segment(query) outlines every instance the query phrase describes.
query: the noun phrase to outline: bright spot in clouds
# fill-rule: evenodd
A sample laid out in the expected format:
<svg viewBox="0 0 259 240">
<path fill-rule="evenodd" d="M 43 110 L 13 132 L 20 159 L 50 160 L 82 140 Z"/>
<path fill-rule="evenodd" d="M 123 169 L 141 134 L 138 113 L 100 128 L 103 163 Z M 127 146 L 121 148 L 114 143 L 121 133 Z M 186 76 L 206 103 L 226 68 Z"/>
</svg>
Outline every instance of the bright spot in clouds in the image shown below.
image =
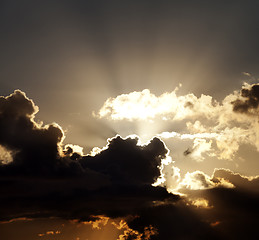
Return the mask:
<svg viewBox="0 0 259 240">
<path fill-rule="evenodd" d="M 154 122 L 154 126 L 162 126 L 168 123 L 185 125 L 180 132 L 157 132 L 153 134 L 163 139 L 178 139 L 179 141 L 192 140 L 192 146 L 187 149 L 186 154 L 198 161 L 202 161 L 207 157 L 211 157 L 215 156 L 219 159 L 233 160 L 237 152 L 242 144 L 249 144 L 256 147 L 259 152 L 259 142 L 258 111 L 254 106 L 258 106 L 257 99 L 257 85 L 251 85 L 244 82 L 241 92 L 235 91 L 227 96 L 220 102 L 207 95 L 202 95 L 198 97 L 191 93 L 180 96 L 177 95 L 178 88 L 170 92 L 166 92 L 159 96 L 154 95 L 147 89 L 140 92 L 132 92 L 127 94 L 123 94 L 116 97 L 107 99 L 106 101 L 96 116 L 100 118 L 106 118 L 113 121 L 142 121 L 146 120 Z"/>
<path fill-rule="evenodd" d="M 13 159 L 12 156 L 11 152 L 7 150 L 7 149 L 0 145 L 0 164 L 7 164 L 11 162 L 12 162 Z"/>
<path fill-rule="evenodd" d="M 150 90 L 146 89 L 141 92 L 137 92 L 135 91 L 128 94 L 124 94 L 120 95 L 115 98 L 111 98 L 107 99 L 98 114 L 94 114 L 100 118 L 107 117 L 113 120 L 121 120 L 126 119 L 131 121 L 134 120 L 153 119 L 158 116 L 162 117 L 164 120 L 169 119 L 180 120 L 198 115 L 203 115 L 209 118 L 217 111 L 219 106 L 217 102 L 212 100 L 212 96 L 202 95 L 198 98 L 193 94 L 188 94 L 184 96 L 177 96 L 178 87 L 175 90 L 169 93 L 167 92 L 163 94 L 158 97 L 151 93 Z"/>
<path fill-rule="evenodd" d="M 195 199 L 191 201 L 191 204 L 197 207 L 198 208 L 206 208 L 208 209 L 213 207 L 211 205 L 210 207 L 208 200 L 203 198 L 197 198 L 199 199 Z"/>
<path fill-rule="evenodd" d="M 174 211 L 178 208 L 177 203 L 181 207 L 187 207 L 197 211 L 217 211 L 219 207 L 211 195 L 220 196 L 226 193 L 235 198 L 239 190 L 247 189 L 254 194 L 258 191 L 258 176 L 247 177 L 222 168 L 215 170 L 210 177 L 203 169 L 188 171 L 183 166 L 179 168 L 179 160 L 171 154 L 164 141 L 171 140 L 173 144 L 180 143 L 178 147 L 184 144 L 190 145 L 182 151 L 181 155 L 183 159 L 200 166 L 204 165 L 208 158 L 234 160 L 235 155 L 242 144 L 249 144 L 259 149 L 258 113 L 259 99 L 259 85 L 244 85 L 241 93 L 235 92 L 227 96 L 220 104 L 208 96 L 197 97 L 192 94 L 178 97 L 175 92 L 167 93 L 157 97 L 146 90 L 140 93 L 136 92 L 117 97 L 108 101 L 110 115 L 120 120 L 138 121 L 151 120 L 159 125 L 164 122 L 173 126 L 179 124 L 175 131 L 158 131 L 146 142 L 135 134 L 124 137 L 118 135 L 108 139 L 106 147 L 94 147 L 90 154 L 84 155 L 82 146 L 70 144 L 64 145 L 65 134 L 60 126 L 56 124 L 45 125 L 36 123 L 34 119 L 37 109 L 33 102 L 22 91 L 16 91 L 8 97 L 2 97 L 2 102 L 0 108 L 2 128 L 8 126 L 5 136 L 1 140 L 0 157 L 5 160 L 0 166 L 5 180 L 11 177 L 15 183 L 7 186 L 3 185 L 3 192 L 12 185 L 14 191 L 4 199 L 4 205 L 9 206 L 6 216 L 14 216 L 12 202 L 19 202 L 31 198 L 33 192 L 38 202 L 32 202 L 32 206 L 39 204 L 39 210 L 52 212 L 53 207 L 60 208 L 52 199 L 53 189 L 65 199 L 71 201 L 68 208 L 61 207 L 62 216 L 76 213 L 75 218 L 81 218 L 81 224 L 88 225 L 94 229 L 106 228 L 110 218 L 110 213 L 118 212 L 119 216 L 126 217 L 133 212 L 135 220 L 143 213 L 142 205 L 156 217 L 160 207 L 165 207 Z M 113 225 L 120 231 L 119 239 L 148 239 L 157 234 L 156 223 L 146 224 L 141 232 L 125 223 Z M 37 235 L 43 237 L 62 234 L 59 230 L 45 230 Z M 45 206 L 45 199 L 41 200 L 42 193 L 50 197 L 51 206 Z M 15 132 L 17 136 L 28 136 L 28 143 L 22 138 L 8 137 Z M 27 204 L 25 209 L 21 208 L 21 215 L 28 213 Z M 27 174 L 34 181 L 32 185 L 27 182 Z M 113 103 L 116 108 L 116 115 L 112 113 Z M 213 224 L 217 219 L 215 218 L 207 221 Z M 15 191 L 21 186 L 24 192 Z M 170 97 L 176 105 L 172 108 Z M 89 215 L 93 209 L 96 215 Z M 188 156 L 197 161 L 191 162 Z M 21 104 L 28 108 L 20 108 Z M 39 189 L 37 185 L 46 187 Z M 144 130 L 149 129 L 142 125 Z M 225 210 L 230 208 L 226 205 Z M 52 214 L 56 215 L 55 210 Z"/>
</svg>

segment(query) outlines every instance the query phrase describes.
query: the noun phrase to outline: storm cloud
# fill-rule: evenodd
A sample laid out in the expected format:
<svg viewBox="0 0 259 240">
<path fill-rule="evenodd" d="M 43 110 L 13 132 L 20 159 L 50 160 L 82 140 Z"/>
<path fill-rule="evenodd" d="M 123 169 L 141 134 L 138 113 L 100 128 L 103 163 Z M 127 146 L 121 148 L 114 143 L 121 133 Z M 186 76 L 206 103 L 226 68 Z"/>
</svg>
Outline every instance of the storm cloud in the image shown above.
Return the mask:
<svg viewBox="0 0 259 240">
<path fill-rule="evenodd" d="M 247 231 L 249 236 L 256 236 L 255 226 L 258 218 L 257 206 L 259 198 L 257 189 L 258 185 L 258 177 L 250 178 L 222 169 L 216 170 L 211 178 L 207 175 L 200 171 L 191 173 L 177 184 L 181 184 L 183 196 L 167 191 L 166 185 L 152 186 L 160 178 L 163 167 L 163 161 L 168 157 L 169 151 L 162 140 L 155 137 L 145 144 L 140 144 L 137 137 L 131 137 L 123 138 L 118 135 L 112 138 L 108 139 L 107 146 L 93 154 L 83 155 L 72 145 L 64 146 L 63 141 L 65 137 L 63 130 L 58 124 L 54 123 L 46 125 L 35 121 L 35 115 L 39 109 L 21 90 L 17 90 L 8 97 L 0 97 L 0 140 L 1 150 L 8 154 L 1 154 L 0 177 L 0 221 L 6 221 L 17 218 L 40 218 L 57 217 L 65 219 L 74 219 L 91 222 L 100 216 L 127 219 L 129 230 L 124 233 L 124 239 L 168 239 L 168 235 L 175 239 L 236 239 L 240 236 L 245 236 Z M 4 157 L 10 154 L 12 160 L 5 161 Z M 196 204 L 205 200 L 208 205 Z M 232 234 L 233 229 L 242 225 L 236 232 Z M 167 173 L 166 178 L 174 177 Z M 172 168 L 173 161 L 167 166 Z M 249 225 L 245 225 L 245 221 L 249 221 Z M 188 186 L 195 184 L 193 188 Z"/>
<path fill-rule="evenodd" d="M 251 113 L 251 111 L 255 110 L 258 108 L 259 102 L 259 84 L 254 84 L 250 86 L 244 86 L 241 91 L 240 95 L 242 97 L 232 102 L 233 104 L 233 109 L 235 112 L 246 113 Z"/>
<path fill-rule="evenodd" d="M 6 150 L 11 152 L 13 160 L 6 168 L 12 168 L 24 174 L 36 174 L 39 172 L 46 171 L 48 172 L 54 169 L 59 153 L 60 145 L 64 136 L 61 128 L 56 124 L 52 124 L 44 126 L 35 122 L 34 117 L 38 110 L 38 107 L 34 104 L 32 100 L 28 99 L 23 91 L 17 90 L 14 93 L 7 97 L 0 97 L 0 143 Z"/>
<path fill-rule="evenodd" d="M 159 167 L 163 158 L 165 158 L 168 151 L 162 141 L 157 138 L 152 139 L 147 145 L 138 145 L 138 140 L 130 138 L 124 139 L 118 136 L 109 140 L 107 148 L 94 156 L 87 155 L 83 156 L 75 152 L 72 147 L 66 147 L 62 152 L 64 135 L 62 128 L 55 124 L 44 125 L 34 121 L 34 117 L 38 110 L 32 100 L 28 99 L 23 91 L 17 90 L 8 97 L 1 97 L 0 112 L 0 126 L 1 134 L 0 145 L 12 155 L 12 161 L 0 165 L 1 183 L 1 207 L 1 219 L 5 219 L 27 215 L 34 216 L 38 215 L 49 216 L 56 216 L 70 218 L 88 218 L 92 215 L 102 214 L 109 216 L 125 216 L 129 214 L 137 214 L 139 208 L 152 205 L 152 201 L 163 200 L 169 197 L 175 201 L 178 197 L 168 193 L 164 188 L 151 186 L 160 175 Z"/>
</svg>

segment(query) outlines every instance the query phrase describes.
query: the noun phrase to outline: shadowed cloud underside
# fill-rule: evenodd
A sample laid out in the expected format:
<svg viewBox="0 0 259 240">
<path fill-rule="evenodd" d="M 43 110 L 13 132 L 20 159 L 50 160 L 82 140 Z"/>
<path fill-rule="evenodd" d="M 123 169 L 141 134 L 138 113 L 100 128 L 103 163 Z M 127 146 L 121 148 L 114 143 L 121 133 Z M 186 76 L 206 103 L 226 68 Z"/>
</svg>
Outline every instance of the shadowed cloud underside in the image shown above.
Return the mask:
<svg viewBox="0 0 259 240">
<path fill-rule="evenodd" d="M 104 216 L 108 219 L 122 218 L 129 222 L 123 227 L 124 233 L 120 236 L 126 239 L 157 239 L 167 239 L 169 233 L 173 231 L 176 239 L 183 237 L 194 239 L 203 238 L 222 239 L 234 236 L 244 235 L 245 230 L 232 231 L 236 224 L 242 224 L 245 229 L 249 230 L 250 236 L 257 234 L 254 228 L 258 214 L 256 207 L 258 200 L 258 177 L 246 177 L 224 169 L 215 170 L 212 178 L 201 171 L 187 173 L 182 179 L 179 174 L 180 170 L 174 166 L 174 161 L 168 156 L 169 152 L 161 138 L 155 137 L 145 144 L 140 144 L 138 137 L 123 138 L 119 136 L 109 139 L 106 147 L 90 155 L 82 155 L 82 149 L 78 146 L 62 144 L 66 135 L 57 123 L 46 125 L 33 119 L 39 108 L 21 90 L 17 90 L 9 96 L 0 98 L 0 128 L 2 133 L 0 141 L 1 147 L 12 157 L 11 161 L 5 161 L 6 154 L 1 154 L 0 177 L 0 191 L 1 215 L 2 224 L 9 220 L 16 219 L 31 219 L 55 217 L 93 224 Z M 230 217 L 232 213 L 241 210 L 243 215 L 242 219 Z M 243 220 L 246 215 L 250 224 L 247 229 Z M 42 234 L 49 235 L 58 233 L 50 231 Z M 226 195 L 228 200 L 224 201 Z"/>
</svg>

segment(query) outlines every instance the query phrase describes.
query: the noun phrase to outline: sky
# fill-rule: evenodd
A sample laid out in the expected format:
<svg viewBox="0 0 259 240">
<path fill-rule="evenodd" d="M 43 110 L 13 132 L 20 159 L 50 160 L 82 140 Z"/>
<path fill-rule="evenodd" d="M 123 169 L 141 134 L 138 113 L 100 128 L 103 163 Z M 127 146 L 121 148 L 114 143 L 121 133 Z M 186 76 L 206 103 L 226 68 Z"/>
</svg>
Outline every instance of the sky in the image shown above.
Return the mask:
<svg viewBox="0 0 259 240">
<path fill-rule="evenodd" d="M 0 5 L 0 237 L 5 240 L 97 240 L 230 239 L 245 239 L 258 238 L 259 168 L 259 59 L 258 54 L 259 30 L 258 1 L 173 1 L 138 0 L 110 1 L 56 0 L 35 1 L 2 0 Z"/>
</svg>

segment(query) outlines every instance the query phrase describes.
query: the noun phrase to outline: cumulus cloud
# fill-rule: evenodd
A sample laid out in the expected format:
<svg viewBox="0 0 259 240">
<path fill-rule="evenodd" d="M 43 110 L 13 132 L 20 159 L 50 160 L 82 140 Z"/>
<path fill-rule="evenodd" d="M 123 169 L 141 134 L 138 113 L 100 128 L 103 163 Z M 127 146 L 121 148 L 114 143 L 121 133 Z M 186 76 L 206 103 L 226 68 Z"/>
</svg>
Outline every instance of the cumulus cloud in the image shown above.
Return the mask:
<svg viewBox="0 0 259 240">
<path fill-rule="evenodd" d="M 23 91 L 17 90 L 14 93 L 7 97 L 0 97 L 0 145 L 10 152 L 12 157 L 12 162 L 5 167 L 11 168 L 14 167 L 18 171 L 28 172 L 28 174 L 33 173 L 36 171 L 48 171 L 55 168 L 54 167 L 55 160 L 59 154 L 60 148 L 64 135 L 61 127 L 54 123 L 44 126 L 35 122 L 34 117 L 38 111 L 38 107 L 34 104 L 32 100 L 28 99 Z"/>
<path fill-rule="evenodd" d="M 194 211 L 209 222 L 212 227 L 216 230 L 219 235 L 219 239 L 248 239 L 258 237 L 257 225 L 259 212 L 257 206 L 259 201 L 258 188 L 258 176 L 252 177 L 246 177 L 225 169 L 216 169 L 210 180 L 215 183 L 218 187 L 192 190 L 188 189 L 184 190 L 188 197 L 190 204 L 194 205 Z M 206 200 L 208 207 L 205 206 L 197 207 L 196 201 L 202 198 Z M 235 187 L 226 187 L 217 184 L 223 181 L 231 184 Z"/>
<path fill-rule="evenodd" d="M 115 120 L 124 120 L 122 119 L 131 120 L 148 119 L 152 119 L 158 116 L 163 117 L 166 119 L 182 120 L 183 119 L 196 116 L 197 117 L 203 115 L 209 118 L 213 116 L 219 107 L 217 102 L 213 100 L 211 96 L 203 95 L 197 97 L 193 94 L 189 94 L 182 96 L 177 96 L 178 87 L 175 90 L 169 93 L 165 93 L 157 97 L 149 91 L 151 90 L 146 89 L 141 92 L 133 92 L 128 94 L 124 94 L 120 95 L 115 98 L 111 98 L 107 99 L 103 106 L 95 116 L 102 118 L 105 117 Z"/>
<path fill-rule="evenodd" d="M 202 133 L 186 134 L 182 134 L 175 132 L 163 132 L 159 134 L 156 135 L 163 139 L 167 139 L 174 138 L 180 140 L 192 140 L 193 142 L 192 147 L 185 150 L 183 153 L 186 156 L 190 155 L 192 158 L 199 162 L 205 160 L 204 153 L 211 154 L 209 153 L 213 151 L 211 147 L 212 143 L 211 139 L 215 139 L 220 135 L 216 133 L 205 133 L 207 132 Z"/>
<path fill-rule="evenodd" d="M 213 175 L 213 179 L 224 179 L 231 183 L 236 187 L 240 188 L 241 189 L 259 193 L 259 176 L 245 176 L 238 173 L 235 173 L 227 169 L 215 169 Z"/>
<path fill-rule="evenodd" d="M 241 92 L 240 97 L 236 100 L 232 102 L 233 104 L 233 110 L 236 112 L 244 113 L 255 114 L 258 116 L 259 95 L 259 84 L 252 84 L 254 85 L 245 84 L 242 89 Z"/>
<path fill-rule="evenodd" d="M 157 97 L 148 90 L 121 95 L 107 100 L 97 115 L 102 118 L 107 118 L 111 120 L 118 120 L 131 121 L 148 120 L 157 121 L 159 125 L 166 122 L 176 123 L 180 121 L 186 124 L 186 128 L 178 132 L 163 132 L 156 135 L 163 139 L 174 139 L 181 142 L 193 141 L 184 154 L 191 157 L 197 161 L 203 161 L 208 157 L 215 157 L 219 159 L 234 160 L 237 152 L 243 144 L 249 144 L 256 147 L 259 152 L 258 99 L 258 84 L 244 84 L 241 91 L 235 91 L 224 98 L 221 102 L 214 100 L 211 96 L 203 95 L 198 97 L 193 94 L 178 96 L 176 89 L 170 93 L 165 93 Z M 212 177 L 200 171 L 191 172 L 181 176 L 179 169 L 172 162 L 162 165 L 160 177 L 156 184 L 166 187 L 170 192 L 185 194 L 187 204 L 211 226 L 215 230 L 209 233 L 217 239 L 235 239 L 251 237 L 257 235 L 255 223 L 259 212 L 255 209 L 258 202 L 257 183 L 257 177 L 247 177 L 225 170 L 215 170 Z M 169 233 L 162 226 L 151 218 L 151 211 L 145 214 L 152 220 L 146 222 L 160 228 L 160 233 L 166 240 Z M 249 225 L 244 221 L 248 217 Z M 166 225 L 161 216 L 160 221 Z M 197 237 L 190 237 L 190 239 L 197 239 Z M 237 224 L 239 229 L 235 231 Z M 241 220 L 238 213 L 242 215 Z"/>
<path fill-rule="evenodd" d="M 239 116 L 233 113 L 238 112 L 238 108 L 242 108 L 241 105 L 245 108 L 257 108 L 258 104 L 257 88 L 259 88 L 257 84 L 250 85 L 245 82 L 240 92 L 236 91 L 228 95 L 220 102 L 216 100 L 211 96 L 202 94 L 198 97 L 191 93 L 180 96 L 177 95 L 178 88 L 177 88 L 171 92 L 166 92 L 159 96 L 154 95 L 147 89 L 140 92 L 135 91 L 127 94 L 123 94 L 116 97 L 107 99 L 98 113 L 93 115 L 102 118 L 108 118 L 114 120 L 129 120 L 152 119 L 159 117 L 164 120 L 174 120 L 172 121 L 181 120 L 203 118 L 221 121 L 233 120 L 234 119 L 238 121 Z"/>
<path fill-rule="evenodd" d="M 179 187 L 187 188 L 193 190 L 204 189 L 213 188 L 215 185 L 216 184 L 212 181 L 211 180 L 209 176 L 200 171 L 196 171 L 191 173 L 186 173 L 182 181 L 180 182 Z"/>
<path fill-rule="evenodd" d="M 150 186 L 156 179 L 160 175 L 159 166 L 162 156 L 166 151 L 157 138 L 151 141 L 149 145 L 141 147 L 135 145 L 137 140 L 131 139 L 122 139 L 117 137 L 110 142 L 109 148 L 94 157 L 90 156 L 81 156 L 77 154 L 78 158 L 69 160 L 75 164 L 70 164 L 64 169 L 63 165 L 60 166 L 61 170 L 55 169 L 56 175 L 44 173 L 29 176 L 25 173 L 17 172 L 15 168 L 10 169 L 5 166 L 1 167 L 2 178 L 1 197 L 0 201 L 2 206 L 7 206 L 1 212 L 1 218 L 5 219 L 10 217 L 24 215 L 37 216 L 41 211 L 42 215 L 83 219 L 93 215 L 106 215 L 111 217 L 115 217 L 119 216 L 123 217 L 129 214 L 137 214 L 139 209 L 152 205 L 152 201 L 161 201 L 170 197 L 174 202 L 178 198 L 167 192 L 164 188 Z M 58 159 L 66 165 L 68 156 Z"/>
<path fill-rule="evenodd" d="M 157 121 L 158 125 L 163 125 L 167 121 L 174 123 L 181 121 L 186 124 L 186 128 L 179 132 L 163 132 L 157 135 L 163 139 L 176 138 L 181 140 L 192 139 L 193 143 L 185 153 L 185 155 L 189 155 L 199 161 L 205 160 L 206 156 L 216 156 L 221 159 L 233 160 L 237 152 L 242 144 L 250 144 L 255 146 L 259 152 L 259 128 L 258 123 L 259 85 L 245 83 L 240 91 L 235 91 L 227 96 L 220 102 L 207 95 L 196 96 L 191 93 L 181 96 L 177 95 L 178 88 L 171 92 L 167 92 L 159 96 L 154 95 L 147 89 L 140 92 L 135 92 L 120 95 L 115 98 L 108 98 L 96 116 L 113 120 L 125 120 L 129 121 L 148 120 Z"/>
<path fill-rule="evenodd" d="M 168 150 L 160 139 L 154 138 L 144 145 L 139 145 L 137 138 L 123 138 L 117 136 L 108 140 L 107 146 L 94 156 L 88 155 L 82 155 L 82 149 L 75 145 L 63 145 L 64 134 L 60 126 L 56 124 L 43 125 L 35 122 L 34 118 L 38 108 L 22 91 L 18 90 L 7 97 L 1 97 L 0 106 L 0 128 L 1 132 L 0 145 L 12 154 L 12 161 L 0 165 L 0 177 L 1 181 L 0 194 L 0 205 L 6 207 L 0 209 L 1 220 L 18 217 L 45 216 L 86 219 L 93 215 L 104 215 L 112 217 L 119 216 L 123 217 L 129 214 L 137 214 L 139 209 L 152 205 L 152 202 L 170 198 L 175 201 L 178 197 L 168 193 L 164 188 L 151 186 L 160 175 L 160 168 L 162 160 L 167 156 Z"/>
<path fill-rule="evenodd" d="M 253 192 L 248 189 L 244 189 L 237 187 L 232 188 L 221 186 L 199 189 L 185 189 L 186 197 L 181 197 L 182 200 L 170 205 L 160 205 L 155 208 L 145 210 L 141 213 L 139 218 L 134 219 L 128 226 L 141 232 L 144 226 L 149 224 L 158 229 L 159 233 L 154 239 L 168 239 L 168 236 L 172 236 L 176 239 L 249 239 L 258 238 L 259 235 L 257 230 L 258 220 L 258 207 L 259 197 L 258 193 Z M 230 181 L 229 179 L 225 179 L 225 181 Z"/>
<path fill-rule="evenodd" d="M 136 219 L 133 223 L 136 222 L 137 226 L 141 225 L 141 218 L 145 222 L 151 224 L 159 229 L 162 237 L 161 239 L 168 239 L 169 229 L 174 233 L 175 239 L 200 239 L 205 237 L 192 229 L 190 236 L 186 229 L 189 228 L 188 221 L 192 223 L 195 228 L 202 230 L 208 239 L 241 239 L 258 237 L 257 225 L 258 219 L 258 210 L 257 206 L 259 201 L 258 188 L 258 176 L 249 177 L 238 174 L 226 169 L 216 169 L 211 177 L 201 171 L 197 171 L 185 174 L 183 178 L 178 181 L 178 188 L 173 190 L 183 194 L 180 201 L 176 202 L 170 206 L 166 205 L 160 204 L 160 208 L 149 210 L 151 211 L 140 216 L 140 220 Z M 174 213 L 174 217 L 167 215 L 167 212 L 179 211 L 188 218 L 178 218 L 177 213 Z M 192 222 L 198 216 L 199 217 L 196 223 Z M 183 224 L 183 227 L 176 224 Z"/>
<path fill-rule="evenodd" d="M 120 235 L 120 239 L 167 239 L 171 235 L 176 239 L 230 239 L 233 233 L 234 238 L 243 235 L 249 231 L 250 236 L 256 236 L 255 223 L 258 216 L 258 185 L 258 177 L 247 177 L 222 169 L 217 169 L 211 177 L 200 171 L 188 173 L 181 178 L 180 169 L 175 166 L 164 143 L 158 136 L 153 138 L 145 144 L 140 144 L 138 138 L 134 137 L 123 138 L 118 135 L 109 139 L 106 147 L 99 149 L 88 155 L 83 155 L 81 147 L 74 145 L 63 145 L 64 134 L 61 127 L 56 124 L 45 125 L 35 122 L 34 118 L 39 108 L 22 92 L 18 90 L 9 96 L 0 98 L 0 132 L 1 158 L 0 175 L 0 221 L 7 222 L 16 219 L 30 219 L 40 217 L 58 217 L 66 219 L 77 219 L 78 222 L 90 224 L 94 227 L 99 228 L 107 223 L 108 219 L 123 218 L 127 223 L 118 226 L 124 232 Z M 201 132 L 183 134 L 173 133 L 164 135 L 183 139 L 196 140 L 198 146 L 208 152 L 211 147 L 210 140 L 222 137 L 218 131 L 208 132 L 206 125 Z M 232 233 L 237 224 L 243 225 L 247 218 L 250 225 Z M 173 189 L 181 190 L 184 196 L 175 195 Z M 59 234 L 59 232 L 49 231 L 40 234 L 49 235 Z M 189 103 L 185 103 L 191 109 L 195 108 Z M 194 123 L 193 128 L 197 130 L 198 123 Z M 200 155 L 204 152 L 199 149 Z M 6 160 L 10 155 L 12 159 Z"/>
<path fill-rule="evenodd" d="M 160 184 L 156 184 L 166 187 L 169 192 L 174 193 L 180 194 L 185 193 L 185 190 L 199 190 L 215 188 L 219 187 L 228 188 L 232 188 L 236 187 L 235 183 L 233 183 L 227 178 L 221 177 L 216 174 L 217 172 L 217 168 L 214 172 L 213 176 L 210 176 L 201 171 L 198 170 L 193 172 L 188 172 L 182 176 L 180 172 L 180 169 L 174 166 L 173 165 L 174 161 L 169 164 L 164 166 L 161 170 L 161 174 L 163 177 L 163 181 L 157 182 Z"/>
</svg>

